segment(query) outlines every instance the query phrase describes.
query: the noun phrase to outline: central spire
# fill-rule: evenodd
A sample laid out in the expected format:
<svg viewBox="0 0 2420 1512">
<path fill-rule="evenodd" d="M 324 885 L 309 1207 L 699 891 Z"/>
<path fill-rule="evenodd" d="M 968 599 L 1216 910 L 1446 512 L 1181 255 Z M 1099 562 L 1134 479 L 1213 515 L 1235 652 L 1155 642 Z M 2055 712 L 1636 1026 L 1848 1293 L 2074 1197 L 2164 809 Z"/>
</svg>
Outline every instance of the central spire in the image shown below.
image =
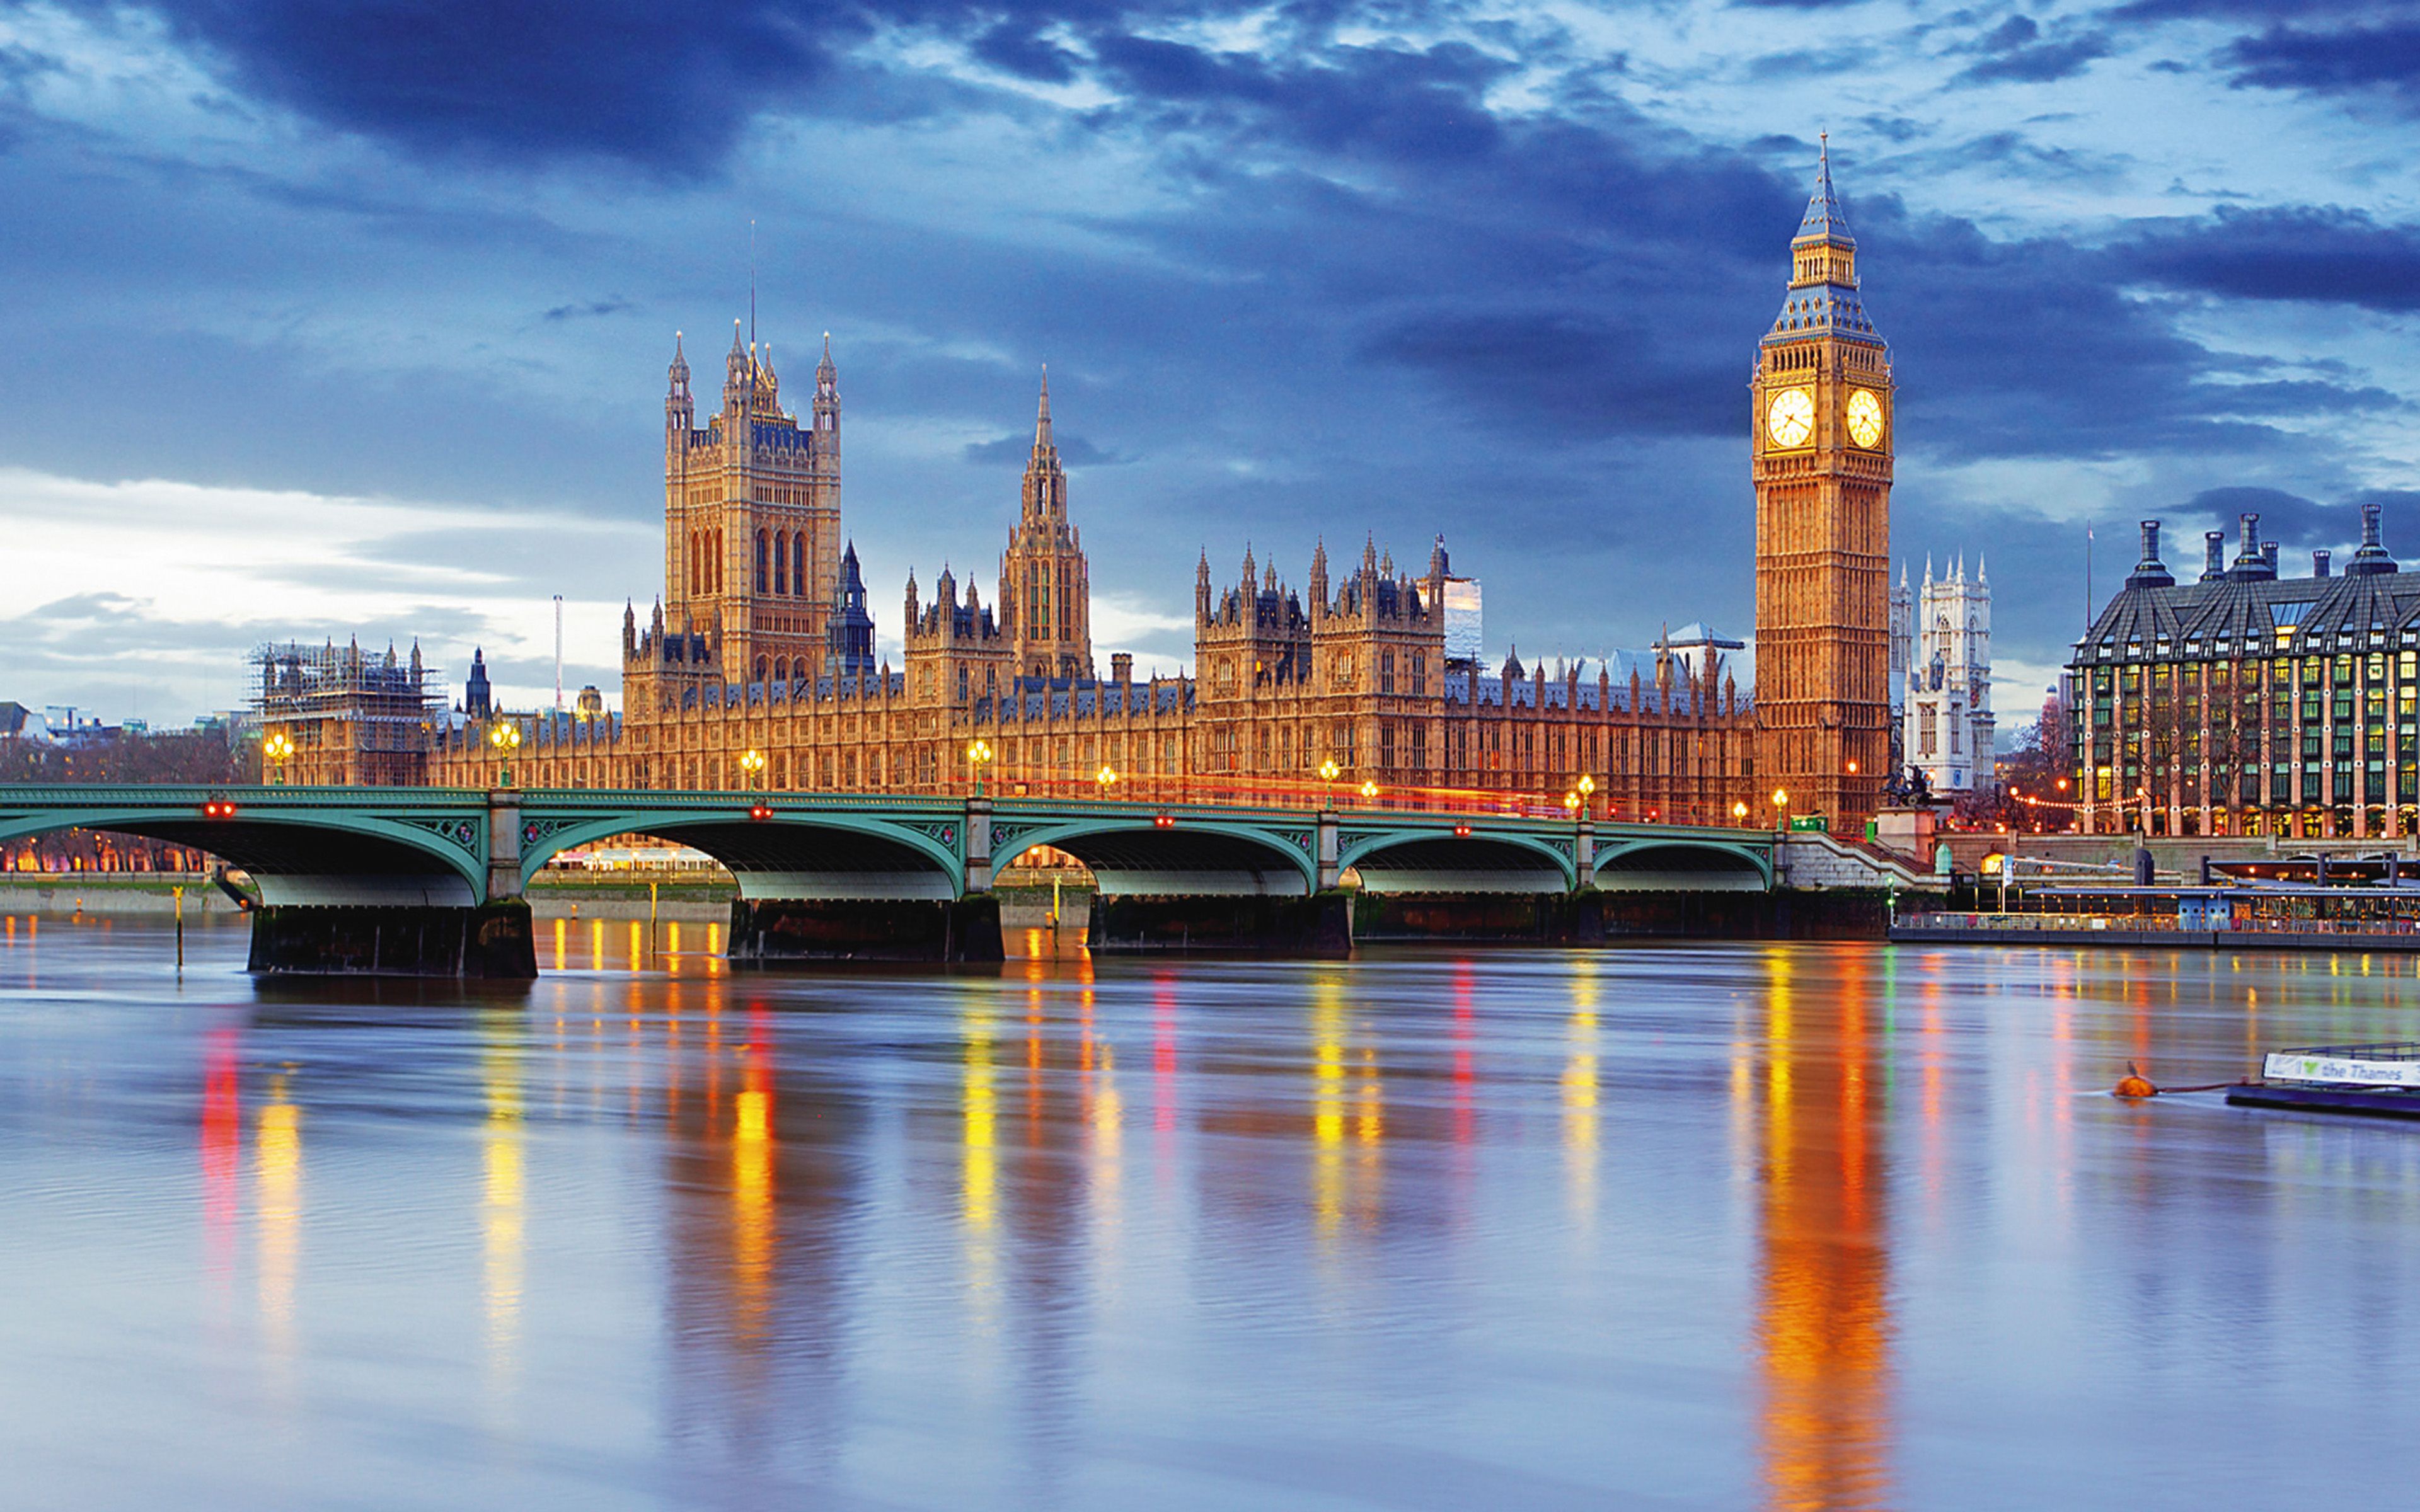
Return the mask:
<svg viewBox="0 0 2420 1512">
<path fill-rule="evenodd" d="M 1854 251 L 1855 243 L 1849 231 L 1832 182 L 1828 162 L 1828 131 L 1819 134 L 1819 165 L 1817 181 L 1794 242 L 1814 240 L 1828 241 Z"/>
<path fill-rule="evenodd" d="M 1053 447 L 1052 427 L 1047 363 L 1042 369 L 1039 404 L 1034 445 L 1037 454 Z"/>
</svg>

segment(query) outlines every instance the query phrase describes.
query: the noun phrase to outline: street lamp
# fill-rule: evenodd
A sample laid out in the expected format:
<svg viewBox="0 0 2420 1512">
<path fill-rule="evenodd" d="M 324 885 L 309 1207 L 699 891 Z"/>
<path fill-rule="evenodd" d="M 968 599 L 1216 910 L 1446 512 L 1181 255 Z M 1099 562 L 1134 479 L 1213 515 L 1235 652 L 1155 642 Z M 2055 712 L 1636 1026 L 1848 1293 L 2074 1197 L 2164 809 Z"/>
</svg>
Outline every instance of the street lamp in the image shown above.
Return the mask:
<svg viewBox="0 0 2420 1512">
<path fill-rule="evenodd" d="M 1359 789 L 1360 795 L 1366 804 L 1374 803 L 1381 792 L 1374 779 L 1365 779 Z"/>
<path fill-rule="evenodd" d="M 286 764 L 293 757 L 295 747 L 287 733 L 282 730 L 271 733 L 264 741 L 262 748 L 264 758 L 271 766 L 273 783 L 283 785 L 287 780 Z"/>
<path fill-rule="evenodd" d="M 767 764 L 767 757 L 761 750 L 752 748 L 744 752 L 738 762 L 745 775 L 744 781 L 747 788 L 753 792 L 760 784 L 760 776 Z"/>
<path fill-rule="evenodd" d="M 1580 806 L 1584 813 L 1590 812 L 1592 795 L 1597 788 L 1592 776 L 1584 774 L 1579 779 L 1577 784 L 1577 792 L 1581 801 Z"/>
<path fill-rule="evenodd" d="M 1776 828 L 1785 828 L 1787 820 L 1789 796 L 1785 789 L 1777 787 L 1771 795 L 1771 800 L 1776 810 Z"/>
<path fill-rule="evenodd" d="M 1104 764 L 1094 776 L 1098 788 L 1101 796 L 1105 801 L 1109 796 L 1112 787 L 1119 779 L 1119 775 L 1110 765 Z"/>
<path fill-rule="evenodd" d="M 966 749 L 966 758 L 974 774 L 975 779 L 975 795 L 981 797 L 984 794 L 984 769 L 993 759 L 993 751 L 986 739 L 979 737 L 969 744 Z"/>
<path fill-rule="evenodd" d="M 1333 787 L 1342 771 L 1341 765 L 1330 756 L 1323 761 L 1317 770 L 1319 776 L 1327 786 L 1326 808 L 1334 809 Z"/>
<path fill-rule="evenodd" d="M 1749 812 L 1749 806 L 1745 800 L 1736 800 L 1730 809 L 1736 824 L 1744 826 Z"/>
<path fill-rule="evenodd" d="M 499 720 L 491 724 L 489 733 L 489 741 L 497 753 L 500 763 L 498 787 L 508 788 L 512 785 L 510 762 L 512 753 L 521 743 L 521 734 L 517 725 L 509 720 Z"/>
</svg>

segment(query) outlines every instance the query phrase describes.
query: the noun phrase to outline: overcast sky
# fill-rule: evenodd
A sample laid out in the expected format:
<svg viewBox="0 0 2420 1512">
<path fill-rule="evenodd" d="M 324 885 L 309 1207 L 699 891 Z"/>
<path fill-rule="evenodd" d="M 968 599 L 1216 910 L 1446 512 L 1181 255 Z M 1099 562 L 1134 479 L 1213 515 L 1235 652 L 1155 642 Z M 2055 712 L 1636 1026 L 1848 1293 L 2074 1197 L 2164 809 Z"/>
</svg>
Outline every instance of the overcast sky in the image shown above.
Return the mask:
<svg viewBox="0 0 2420 1512">
<path fill-rule="evenodd" d="M 661 391 L 677 328 L 711 393 L 758 247 L 758 328 L 797 395 L 829 330 L 845 396 L 845 522 L 862 554 L 882 642 L 895 649 L 905 574 L 975 570 L 989 598 L 1045 362 L 1095 587 L 1095 646 L 1171 670 L 1188 658 L 1195 553 L 1231 579 L 1248 545 L 1298 585 L 1315 538 L 1354 555 L 1369 534 L 1417 564 L 1436 532 L 1486 585 L 1490 656 L 1596 653 L 1695 619 L 1744 635 L 1752 620 L 1746 377 L 1780 297 L 1819 131 L 1827 128 L 1865 287 L 1901 385 L 1893 552 L 1906 563 L 1990 555 L 2004 724 L 2023 723 L 2084 614 L 2083 531 L 2097 522 L 2102 589 L 2129 564 L 2137 517 L 2168 520 L 2172 561 L 2198 563 L 2200 530 L 2253 507 L 2302 573 L 2310 548 L 2351 543 L 2361 499 L 2384 499 L 2389 544 L 2420 557 L 2412 429 L 2420 281 L 2420 4 L 2151 0 L 2122 6 L 1789 0 L 1731 4 L 795 3 L 791 0 L 166 0 L 0 6 L 0 270 L 13 319 L 0 415 L 0 698 L 173 721 L 240 701 L 243 649 L 271 636 L 422 643 L 454 686 L 481 644 L 509 697 L 551 697 L 551 594 L 566 596 L 567 682 L 617 689 L 619 606 L 659 591 Z"/>
</svg>

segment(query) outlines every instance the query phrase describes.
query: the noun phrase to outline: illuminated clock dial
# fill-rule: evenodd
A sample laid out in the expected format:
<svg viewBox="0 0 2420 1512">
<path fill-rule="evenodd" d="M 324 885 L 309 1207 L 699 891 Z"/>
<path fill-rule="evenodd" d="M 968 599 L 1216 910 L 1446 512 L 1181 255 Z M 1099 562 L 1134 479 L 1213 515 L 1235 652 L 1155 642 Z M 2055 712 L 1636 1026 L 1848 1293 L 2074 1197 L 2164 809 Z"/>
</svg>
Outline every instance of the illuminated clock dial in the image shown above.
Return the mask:
<svg viewBox="0 0 2420 1512">
<path fill-rule="evenodd" d="M 1846 424 L 1852 441 L 1861 448 L 1874 448 L 1880 443 L 1884 430 L 1884 410 L 1878 395 L 1869 390 L 1858 389 L 1850 395 L 1846 408 Z"/>
<path fill-rule="evenodd" d="M 1812 393 L 1807 388 L 1795 387 L 1778 391 L 1770 401 L 1766 420 L 1768 435 L 1775 446 L 1792 448 L 1807 444 L 1814 428 L 1815 410 Z"/>
</svg>

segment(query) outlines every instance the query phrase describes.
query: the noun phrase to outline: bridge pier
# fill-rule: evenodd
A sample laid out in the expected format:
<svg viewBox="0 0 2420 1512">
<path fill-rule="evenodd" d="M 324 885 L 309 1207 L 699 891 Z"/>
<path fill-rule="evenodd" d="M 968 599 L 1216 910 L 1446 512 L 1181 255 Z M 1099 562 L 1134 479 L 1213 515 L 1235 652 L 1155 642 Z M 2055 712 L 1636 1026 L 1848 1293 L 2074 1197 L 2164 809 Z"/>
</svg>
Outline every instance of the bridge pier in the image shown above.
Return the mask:
<svg viewBox="0 0 2420 1512">
<path fill-rule="evenodd" d="M 247 970 L 256 975 L 367 975 L 528 980 L 537 976 L 531 912 L 524 900 L 512 899 L 473 906 L 328 906 L 272 904 L 254 910 Z"/>
<path fill-rule="evenodd" d="M 837 961 L 930 962 L 990 962 L 1004 959 L 998 898 L 988 892 L 955 900 L 734 900 L 726 958 L 736 966 Z"/>
<path fill-rule="evenodd" d="M 1094 895 L 1087 936 L 1088 949 L 1102 953 L 1153 953 L 1166 951 L 1213 951 L 1295 957 L 1342 958 L 1352 953 L 1354 922 L 1351 894 L 1330 888 L 1309 897 L 1218 896 L 1171 898 Z"/>
</svg>

